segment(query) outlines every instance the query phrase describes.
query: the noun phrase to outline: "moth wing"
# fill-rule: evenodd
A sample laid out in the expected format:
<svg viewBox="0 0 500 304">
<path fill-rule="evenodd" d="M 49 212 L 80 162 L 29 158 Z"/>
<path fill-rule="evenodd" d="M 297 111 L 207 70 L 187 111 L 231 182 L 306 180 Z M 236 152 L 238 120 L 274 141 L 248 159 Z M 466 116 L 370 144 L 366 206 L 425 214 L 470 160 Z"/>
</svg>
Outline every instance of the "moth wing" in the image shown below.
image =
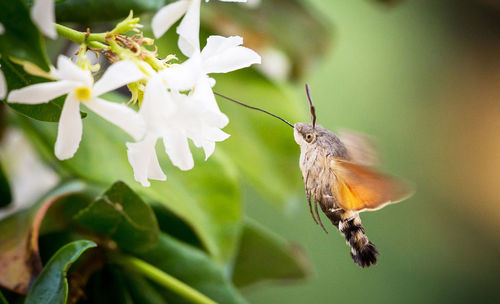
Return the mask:
<svg viewBox="0 0 500 304">
<path fill-rule="evenodd" d="M 365 166 L 371 166 L 375 167 L 380 165 L 380 160 L 378 154 L 378 150 L 375 141 L 368 135 L 349 130 L 342 129 L 337 132 L 338 136 L 346 148 L 351 161 L 354 163 Z"/>
<path fill-rule="evenodd" d="M 341 208 L 345 210 L 359 211 L 376 210 L 381 208 L 390 203 L 396 203 L 409 197 L 412 193 L 411 187 L 405 181 L 379 173 L 370 168 L 363 166 L 341 159 L 332 156 L 330 160 L 335 181 L 331 185 L 332 189 L 332 193 L 334 193 Z"/>
</svg>

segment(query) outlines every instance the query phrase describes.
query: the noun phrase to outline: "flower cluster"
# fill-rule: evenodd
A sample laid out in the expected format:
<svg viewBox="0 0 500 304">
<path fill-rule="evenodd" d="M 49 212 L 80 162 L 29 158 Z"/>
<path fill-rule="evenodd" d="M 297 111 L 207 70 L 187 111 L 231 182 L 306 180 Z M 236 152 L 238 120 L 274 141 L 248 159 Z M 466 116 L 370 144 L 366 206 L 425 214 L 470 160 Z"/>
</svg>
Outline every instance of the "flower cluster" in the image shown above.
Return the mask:
<svg viewBox="0 0 500 304">
<path fill-rule="evenodd" d="M 11 91 L 7 98 L 10 103 L 36 104 L 45 103 L 59 96 L 67 95 L 60 118 L 55 146 L 55 155 L 62 160 L 70 158 L 76 153 L 82 136 L 82 121 L 80 115 L 80 104 L 127 132 L 135 141 L 126 143 L 128 159 L 133 169 L 135 179 L 144 186 L 150 186 L 149 180 L 167 180 L 159 164 L 155 147 L 158 140 L 162 140 L 165 150 L 173 164 L 182 170 L 188 170 L 195 166 L 188 142 L 189 138 L 195 146 L 203 149 L 207 159 L 214 151 L 216 143 L 226 139 L 230 136 L 221 130 L 229 121 L 226 115 L 221 112 L 216 102 L 212 88 L 216 82 L 208 75 L 214 73 L 226 73 L 258 63 L 262 60 L 258 54 L 242 45 L 243 41 L 241 37 L 210 36 L 204 48 L 199 48 L 200 0 L 180 0 L 164 7 L 153 17 L 152 28 L 155 36 L 160 37 L 178 20 L 185 15 L 177 28 L 179 50 L 189 58 L 181 64 L 172 64 L 173 54 L 164 59 L 157 58 L 157 52 L 149 50 L 154 40 L 143 37 L 139 20 L 130 15 L 110 32 L 99 34 L 82 33 L 83 37 L 76 62 L 62 55 L 58 57 L 57 68 L 51 68 L 51 76 L 55 81 L 40 83 Z M 56 37 L 53 0 L 36 0 L 32 9 L 31 17 L 44 34 L 52 38 Z M 132 94 L 131 103 L 140 106 L 137 112 L 127 105 L 104 100 L 101 95 L 127 85 Z M 94 82 L 93 73 L 101 68 L 97 65 L 92 65 L 86 55 L 90 51 L 103 55 L 112 63 L 99 80 Z M 57 25 L 58 35 L 77 41 L 66 33 L 64 27 Z M 138 32 L 132 36 L 124 35 L 131 31 Z M 245 2 L 235 0 L 231 2 Z"/>
</svg>

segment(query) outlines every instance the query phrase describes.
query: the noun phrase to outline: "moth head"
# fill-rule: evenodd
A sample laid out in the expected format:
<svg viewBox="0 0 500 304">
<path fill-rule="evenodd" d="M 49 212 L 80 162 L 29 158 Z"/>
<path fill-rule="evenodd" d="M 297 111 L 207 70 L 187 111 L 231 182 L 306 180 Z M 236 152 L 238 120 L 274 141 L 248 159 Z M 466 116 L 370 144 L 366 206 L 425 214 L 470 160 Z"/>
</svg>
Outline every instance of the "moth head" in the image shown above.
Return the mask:
<svg viewBox="0 0 500 304">
<path fill-rule="evenodd" d="M 317 129 L 310 123 L 296 123 L 294 126 L 294 136 L 295 140 L 298 144 L 302 146 L 305 145 L 312 144 L 316 141 Z"/>
</svg>

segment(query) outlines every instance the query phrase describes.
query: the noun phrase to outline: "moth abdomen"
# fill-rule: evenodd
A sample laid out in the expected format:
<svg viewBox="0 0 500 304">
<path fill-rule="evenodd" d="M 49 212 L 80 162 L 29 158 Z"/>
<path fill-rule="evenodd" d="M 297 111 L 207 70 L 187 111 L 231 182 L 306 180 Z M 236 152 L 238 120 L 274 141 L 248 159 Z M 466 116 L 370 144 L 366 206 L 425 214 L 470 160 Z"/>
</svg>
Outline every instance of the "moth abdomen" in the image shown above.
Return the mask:
<svg viewBox="0 0 500 304">
<path fill-rule="evenodd" d="M 338 227 L 340 232 L 344 234 L 346 241 L 351 248 L 351 256 L 356 264 L 357 264 L 361 267 L 368 267 L 377 263 L 377 255 L 379 254 L 375 246 L 368 238 L 363 227 L 360 219 L 357 213 L 354 217 L 345 220 L 341 220 Z"/>
</svg>

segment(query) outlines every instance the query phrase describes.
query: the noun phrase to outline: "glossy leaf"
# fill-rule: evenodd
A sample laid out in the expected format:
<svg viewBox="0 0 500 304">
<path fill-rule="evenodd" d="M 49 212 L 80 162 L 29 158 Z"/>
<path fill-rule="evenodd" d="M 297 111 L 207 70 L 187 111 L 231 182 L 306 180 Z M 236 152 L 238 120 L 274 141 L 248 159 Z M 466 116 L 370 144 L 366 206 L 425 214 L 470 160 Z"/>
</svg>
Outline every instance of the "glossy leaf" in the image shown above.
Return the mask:
<svg viewBox="0 0 500 304">
<path fill-rule="evenodd" d="M 70 243 L 59 249 L 49 261 L 33 284 L 27 297 L 25 303 L 28 304 L 60 304 L 58 303 L 65 304 L 68 296 L 68 283 L 66 277 L 67 272 L 69 268 L 80 256 L 83 252 L 90 248 L 98 246 L 94 242 L 86 240 L 81 240 Z"/>
<path fill-rule="evenodd" d="M 202 251 L 162 233 L 156 247 L 138 256 L 140 258 L 195 289 L 211 299 L 219 303 L 247 303 L 226 276 L 223 269 Z M 165 293 L 164 295 L 169 303 L 186 303 L 185 299 L 171 293 Z"/>
<path fill-rule="evenodd" d="M 39 253 L 38 240 L 40 225 L 48 208 L 56 201 L 65 196 L 82 190 L 82 184 L 72 184 L 65 185 L 51 192 L 43 199 L 32 207 L 14 214 L 0 221 L 0 274 L 0 286 L 19 293 L 26 294 L 33 280 L 42 270 L 42 266 Z"/>
<path fill-rule="evenodd" d="M 132 140 L 123 132 L 94 114 L 90 113 L 85 122 L 83 138 L 78 151 L 72 159 L 60 163 L 66 170 L 83 179 L 99 185 L 107 186 L 118 179 L 125 182 L 145 200 L 159 202 L 169 208 L 173 213 L 191 226 L 209 253 L 220 261 L 228 261 L 234 253 L 241 221 L 241 209 L 239 191 L 237 186 L 234 168 L 225 159 L 221 153 L 216 153 L 206 162 L 200 149 L 193 148 L 195 159 L 195 168 L 189 171 L 181 171 L 177 168 L 170 165 L 170 160 L 165 156 L 164 149 L 158 150 L 161 164 L 168 177 L 168 182 L 152 182 L 152 187 L 144 188 L 133 179 L 133 172 L 127 160 L 125 142 Z M 44 154 L 54 157 L 52 152 L 56 134 L 56 126 L 23 119 L 22 123 L 37 142 L 43 143 L 37 147 L 42 149 Z"/>
<path fill-rule="evenodd" d="M 123 182 L 116 182 L 99 198 L 76 215 L 76 221 L 91 231 L 101 236 L 107 236 L 116 242 L 118 247 L 129 252 L 140 252 L 148 249 L 152 247 L 157 243 L 159 234 L 158 223 L 151 207 L 147 204 Z"/>
<path fill-rule="evenodd" d="M 35 105 L 31 105 L 15 103 L 7 103 L 4 99 L 4 103 L 17 112 L 34 119 L 43 121 L 54 122 L 58 122 L 62 108 L 63 103 L 64 105 L 65 96 L 61 96 L 47 103 Z M 25 72 L 21 66 L 14 63 L 13 62 L 2 57 L 0 61 L 1 68 L 6 78 L 7 86 L 10 91 L 34 84 L 49 81 L 46 79 L 34 76 L 33 76 Z M 86 117 L 86 113 L 81 113 L 82 117 Z"/>
<path fill-rule="evenodd" d="M 0 208 L 6 206 L 10 204 L 12 200 L 12 194 L 10 188 L 9 182 L 1 164 L 0 162 Z"/>
<path fill-rule="evenodd" d="M 242 233 L 239 250 L 235 261 L 233 277 L 232 279 L 236 286 L 241 287 L 247 286 L 265 280 L 281 280 L 302 279 L 307 277 L 310 272 L 310 266 L 307 258 L 301 248 L 292 244 L 253 221 L 247 220 Z"/>
<path fill-rule="evenodd" d="M 42 37 L 37 28 L 31 20 L 29 10 L 24 1 L 20 0 L 9 0 L 7 1 L 0 1 L 0 23 L 2 23 L 5 29 L 5 33 L 0 36 L 0 54 L 2 54 L 2 58 L 11 57 L 27 60 L 35 64 L 44 70 L 49 72 L 49 61 L 47 57 Z"/>
<path fill-rule="evenodd" d="M 103 189 L 99 189 L 99 192 L 95 193 L 95 191 L 89 190 L 89 186 L 86 184 L 84 192 L 73 193 L 58 199 L 51 205 L 44 217 L 40 231 L 40 235 L 49 234 L 62 231 L 67 231 L 73 228 L 74 222 L 73 217 L 92 203 L 102 190 Z M 56 250 L 63 245 L 59 245 Z M 54 250 L 51 255 L 56 251 Z"/>
<path fill-rule="evenodd" d="M 130 10 L 134 10 L 134 15 L 139 15 L 148 12 L 155 12 L 162 7 L 166 0 L 67 0 L 56 5 L 56 17 L 59 22 L 77 22 L 88 25 L 88 23 L 110 21 L 124 18 L 129 14 Z"/>
<path fill-rule="evenodd" d="M 167 233 L 171 236 L 184 242 L 201 249 L 204 247 L 195 233 L 189 225 L 181 219 L 175 216 L 165 205 L 158 203 L 153 202 L 151 205 L 154 211 L 161 231 Z"/>
</svg>

